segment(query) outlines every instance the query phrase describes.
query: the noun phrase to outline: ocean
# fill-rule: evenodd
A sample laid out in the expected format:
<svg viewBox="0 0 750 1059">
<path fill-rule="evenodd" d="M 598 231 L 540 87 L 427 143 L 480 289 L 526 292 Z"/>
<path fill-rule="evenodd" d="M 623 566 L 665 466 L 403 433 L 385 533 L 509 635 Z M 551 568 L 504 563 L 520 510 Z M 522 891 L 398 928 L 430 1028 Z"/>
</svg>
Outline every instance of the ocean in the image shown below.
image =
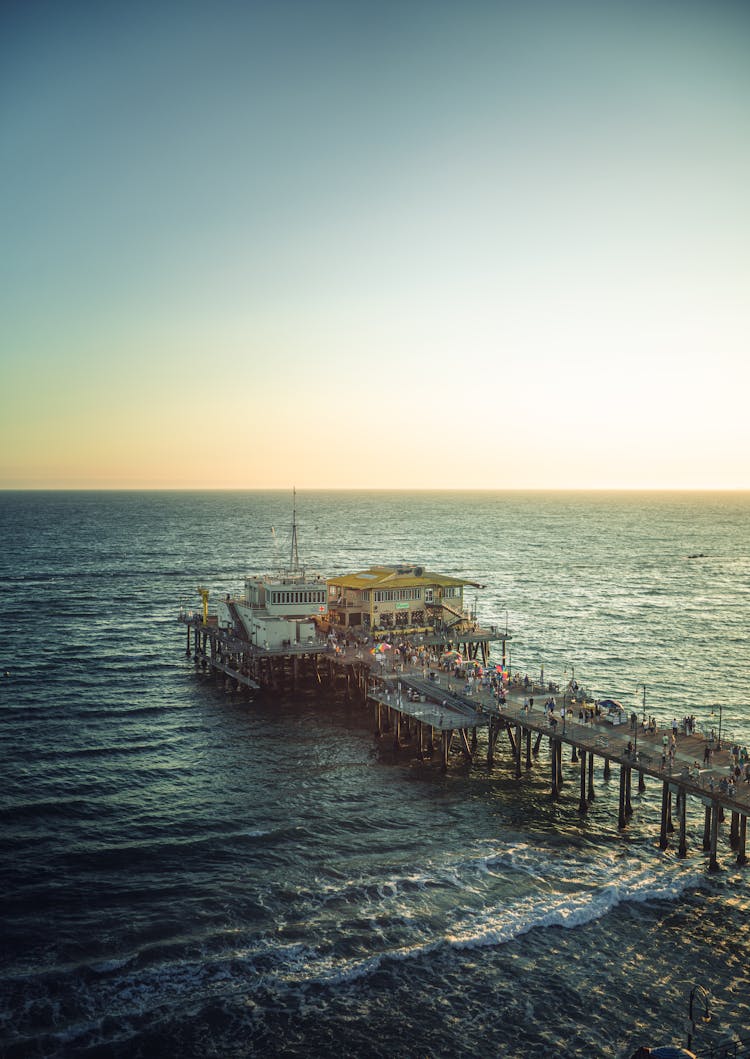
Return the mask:
<svg viewBox="0 0 750 1059">
<path fill-rule="evenodd" d="M 575 766 L 567 763 L 562 798 L 552 802 L 546 742 L 532 771 L 516 781 L 506 743 L 489 772 L 483 753 L 471 768 L 455 760 L 447 774 L 376 742 L 372 715 L 342 699 L 231 694 L 186 658 L 180 606 L 197 607 L 199 583 L 217 596 L 240 591 L 244 574 L 276 568 L 288 560 L 292 492 L 0 493 L 2 621 L 0 700 L 1 819 L 0 1054 L 4 1057 L 384 1057 L 629 1057 L 639 1044 L 685 1043 L 690 990 L 709 991 L 712 1020 L 697 1026 L 692 1047 L 702 1055 L 719 1042 L 750 1033 L 750 868 L 738 868 L 722 827 L 719 873 L 709 873 L 702 847 L 703 806 L 688 804 L 688 859 L 658 849 L 660 790 L 655 782 L 634 798 L 634 815 L 623 834 L 617 830 L 617 772 L 607 784 L 597 761 L 595 801 L 585 819 L 579 816 Z M 750 494 L 301 492 L 297 498 L 299 553 L 308 569 L 331 575 L 402 560 L 485 584 L 468 598 L 483 624 L 509 626 L 512 669 L 560 682 L 572 674 L 594 694 L 645 706 L 664 723 L 688 713 L 749 745 Z"/>
</svg>

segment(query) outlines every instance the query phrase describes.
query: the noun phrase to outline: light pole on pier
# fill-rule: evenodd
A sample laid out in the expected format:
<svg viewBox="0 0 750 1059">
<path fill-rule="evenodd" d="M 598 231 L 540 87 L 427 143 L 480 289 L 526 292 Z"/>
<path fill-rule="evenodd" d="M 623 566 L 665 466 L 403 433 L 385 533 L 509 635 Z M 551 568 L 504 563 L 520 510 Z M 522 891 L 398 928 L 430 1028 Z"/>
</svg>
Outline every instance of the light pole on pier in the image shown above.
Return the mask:
<svg viewBox="0 0 750 1059">
<path fill-rule="evenodd" d="M 642 687 L 642 724 L 645 731 L 646 723 L 646 684 L 640 684 L 636 686 L 636 698 L 637 700 L 638 690 Z M 637 752 L 638 723 L 636 719 L 635 730 L 635 749 Z"/>
<path fill-rule="evenodd" d="M 723 712 L 723 707 L 721 703 L 720 704 L 716 704 L 711 707 L 711 715 L 713 718 L 716 708 L 719 712 L 719 725 L 716 750 L 721 750 L 722 710 Z"/>
<path fill-rule="evenodd" d="M 570 663 L 572 673 L 570 681 L 565 685 L 565 689 L 563 693 L 563 733 L 565 733 L 568 712 L 570 708 L 570 703 L 574 700 L 575 694 L 574 688 L 575 682 L 575 667 L 573 663 Z M 567 668 L 564 672 L 564 679 L 567 675 Z"/>
<path fill-rule="evenodd" d="M 642 721 L 645 728 L 646 716 L 646 686 L 644 683 L 642 686 Z"/>
<path fill-rule="evenodd" d="M 634 730 L 634 735 L 633 758 L 637 760 L 637 752 L 638 730 L 639 726 L 638 725 L 637 713 L 633 711 L 631 714 L 631 724 L 634 720 L 635 723 L 632 725 Z"/>
</svg>

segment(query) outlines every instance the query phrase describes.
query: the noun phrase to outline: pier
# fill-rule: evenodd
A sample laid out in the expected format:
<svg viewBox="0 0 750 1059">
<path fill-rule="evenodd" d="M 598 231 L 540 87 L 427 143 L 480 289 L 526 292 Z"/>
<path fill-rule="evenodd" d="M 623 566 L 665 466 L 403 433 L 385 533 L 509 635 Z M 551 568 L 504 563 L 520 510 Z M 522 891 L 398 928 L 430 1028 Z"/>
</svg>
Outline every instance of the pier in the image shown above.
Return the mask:
<svg viewBox="0 0 750 1059">
<path fill-rule="evenodd" d="M 489 688 L 476 687 L 467 695 L 465 681 L 442 669 L 407 665 L 396 652 L 383 663 L 363 642 L 341 647 L 319 637 L 310 643 L 287 643 L 275 648 L 261 649 L 229 630 L 202 621 L 200 615 L 182 614 L 179 619 L 187 626 L 187 652 L 198 666 L 212 670 L 230 691 L 298 692 L 306 689 L 344 696 L 372 713 L 376 737 L 390 742 L 394 752 L 411 752 L 416 758 L 447 771 L 456 757 L 464 764 L 476 764 L 484 754 L 488 769 L 494 768 L 500 745 L 517 781 L 539 764 L 541 744 L 547 744 L 550 798 L 561 798 L 567 782 L 564 764 L 577 766 L 576 786 L 579 812 L 585 814 L 596 797 L 595 764 L 606 783 L 616 772 L 619 785 L 617 827 L 624 831 L 633 815 L 632 792 L 644 791 L 647 779 L 661 788 L 659 847 L 664 850 L 676 842 L 678 857 L 687 857 L 687 799 L 697 800 L 704 813 L 702 844 L 711 871 L 720 869 L 718 846 L 723 823 L 729 818 L 728 841 L 739 865 L 747 864 L 747 818 L 750 811 L 750 781 L 720 786 L 729 775 L 732 756 L 726 738 L 719 748 L 701 734 L 678 734 L 674 762 L 663 761 L 663 729 L 651 733 L 631 713 L 623 724 L 613 724 L 588 708 L 586 720 L 578 719 L 579 703 L 568 700 L 565 718 L 546 714 L 541 703 L 551 694 L 566 703 L 555 684 L 510 685 L 503 704 Z M 448 631 L 420 635 L 420 646 L 440 654 L 450 645 L 461 647 L 462 657 L 487 663 L 491 641 L 500 640 L 504 657 L 508 633 L 474 627 L 447 639 Z M 710 750 L 710 765 L 702 765 L 707 744 Z M 524 707 L 524 700 L 534 700 L 533 708 Z"/>
<path fill-rule="evenodd" d="M 376 730 L 381 731 L 383 703 L 398 717 L 392 724 L 395 746 L 415 721 L 417 754 L 423 757 L 425 744 L 435 750 L 439 745 L 441 768 L 447 769 L 454 741 L 463 760 L 475 762 L 479 750 L 478 732 L 486 729 L 486 761 L 492 769 L 498 738 L 505 735 L 516 780 L 536 765 L 543 738 L 548 742 L 550 767 L 550 797 L 561 798 L 564 780 L 563 749 L 569 750 L 569 763 L 579 766 L 579 812 L 584 815 L 595 798 L 594 765 L 600 759 L 603 780 L 609 781 L 615 768 L 619 773 L 618 829 L 624 830 L 633 814 L 632 799 L 633 782 L 644 792 L 647 776 L 661 785 L 660 848 L 667 849 L 676 831 L 678 856 L 687 857 L 687 798 L 697 798 L 704 810 L 703 849 L 708 855 L 710 870 L 719 870 L 718 843 L 721 822 L 730 817 L 729 843 L 739 865 L 746 865 L 747 817 L 750 810 L 750 782 L 726 783 L 726 791 L 720 784 L 729 777 L 732 754 L 725 741 L 722 749 L 711 745 L 711 765 L 700 767 L 708 741 L 701 734 L 678 734 L 674 762 L 666 761 L 662 741 L 665 729 L 652 733 L 640 725 L 634 713 L 626 723 L 614 725 L 589 710 L 590 718 L 582 722 L 569 714 L 578 708 L 578 703 L 569 704 L 564 720 L 544 712 L 538 701 L 551 693 L 549 685 L 512 686 L 501 705 L 490 692 L 477 691 L 468 696 L 457 689 L 464 681 L 455 681 L 446 673 L 435 674 L 438 684 L 407 671 L 389 674 L 383 682 L 389 690 L 378 689 L 367 696 L 376 706 Z M 523 706 L 527 700 L 536 700 L 533 709 Z M 422 730 L 426 722 L 431 727 L 426 739 Z M 408 688 L 419 698 L 408 697 Z"/>
</svg>

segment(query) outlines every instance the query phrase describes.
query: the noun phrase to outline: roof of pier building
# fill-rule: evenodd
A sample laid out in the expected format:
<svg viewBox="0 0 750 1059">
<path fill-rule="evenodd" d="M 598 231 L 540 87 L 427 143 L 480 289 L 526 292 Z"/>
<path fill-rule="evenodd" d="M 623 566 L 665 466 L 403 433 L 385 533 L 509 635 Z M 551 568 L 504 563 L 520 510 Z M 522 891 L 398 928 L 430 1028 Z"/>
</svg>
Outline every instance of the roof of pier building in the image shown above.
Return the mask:
<svg viewBox="0 0 750 1059">
<path fill-rule="evenodd" d="M 327 579 L 328 583 L 342 588 L 358 590 L 375 589 L 386 587 L 409 587 L 422 585 L 443 587 L 468 585 L 477 588 L 485 587 L 474 581 L 428 571 L 420 566 L 398 565 L 396 566 L 374 566 L 362 571 Z"/>
</svg>

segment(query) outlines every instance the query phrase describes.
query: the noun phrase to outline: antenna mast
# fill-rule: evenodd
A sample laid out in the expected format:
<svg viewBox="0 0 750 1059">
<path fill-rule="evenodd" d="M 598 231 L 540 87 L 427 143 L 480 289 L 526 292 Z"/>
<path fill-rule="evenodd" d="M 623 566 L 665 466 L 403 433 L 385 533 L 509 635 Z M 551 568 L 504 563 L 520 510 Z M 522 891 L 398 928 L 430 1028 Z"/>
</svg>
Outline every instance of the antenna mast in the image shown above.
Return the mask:
<svg viewBox="0 0 750 1059">
<path fill-rule="evenodd" d="M 296 486 L 293 489 L 293 517 L 291 543 L 290 569 L 294 572 L 299 572 L 299 566 L 296 517 Z"/>
</svg>

